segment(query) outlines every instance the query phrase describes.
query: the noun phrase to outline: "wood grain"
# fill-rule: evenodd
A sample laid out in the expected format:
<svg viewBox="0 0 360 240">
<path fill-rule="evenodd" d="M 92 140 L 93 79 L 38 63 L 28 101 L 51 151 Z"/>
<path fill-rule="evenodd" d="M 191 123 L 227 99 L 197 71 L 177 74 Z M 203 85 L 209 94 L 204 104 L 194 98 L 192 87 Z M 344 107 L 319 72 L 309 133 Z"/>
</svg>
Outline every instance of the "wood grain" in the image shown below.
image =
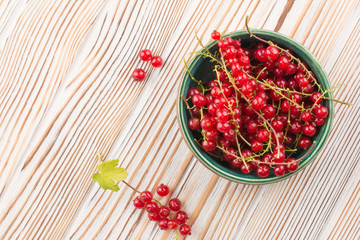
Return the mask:
<svg viewBox="0 0 360 240">
<path fill-rule="evenodd" d="M 192 235 L 187 239 L 360 239 L 360 95 L 360 3 L 355 0 L 336 1 L 294 0 L 191 1 L 67 0 L 14 0 L 0 2 L 0 239 L 172 239 L 174 232 L 160 231 L 156 225 L 148 220 L 144 211 L 134 210 L 132 203 L 134 192 L 122 185 L 117 193 L 104 191 L 90 180 L 97 167 L 96 152 L 101 152 L 105 158 L 120 158 L 120 163 L 130 174 L 127 181 L 138 188 L 154 190 L 161 183 L 169 184 L 173 195 L 182 200 L 192 226 Z M 278 31 L 299 41 L 316 56 L 326 71 L 333 86 L 343 83 L 343 87 L 333 90 L 337 99 L 354 103 L 352 108 L 335 103 L 335 117 L 331 135 L 324 149 L 310 166 L 294 177 L 272 185 L 252 186 L 237 184 L 214 175 L 194 158 L 182 138 L 176 118 L 176 99 L 178 87 L 184 73 L 183 58 L 190 61 L 193 56 L 187 54 L 200 48 L 195 38 L 195 31 L 205 44 L 210 41 L 210 34 L 214 29 L 232 31 L 244 28 L 244 17 L 250 15 L 250 25 L 254 28 L 262 28 Z M 137 57 L 139 50 L 148 48 L 164 59 L 164 66 L 159 69 L 152 68 Z M 133 82 L 130 78 L 132 70 L 139 67 L 145 68 L 148 79 L 142 83 Z"/>
</svg>

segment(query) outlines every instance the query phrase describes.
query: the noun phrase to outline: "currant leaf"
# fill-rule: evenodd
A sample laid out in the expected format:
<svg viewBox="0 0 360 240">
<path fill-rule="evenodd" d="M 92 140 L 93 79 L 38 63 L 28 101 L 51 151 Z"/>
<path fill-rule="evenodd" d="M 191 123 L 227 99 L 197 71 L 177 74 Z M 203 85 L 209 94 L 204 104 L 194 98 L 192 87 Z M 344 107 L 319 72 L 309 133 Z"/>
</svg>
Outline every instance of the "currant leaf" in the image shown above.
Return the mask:
<svg viewBox="0 0 360 240">
<path fill-rule="evenodd" d="M 110 190 L 115 191 L 115 192 L 119 190 L 119 186 L 116 183 L 116 181 L 120 181 L 125 179 L 128 175 L 127 171 L 123 168 L 117 167 L 117 166 L 119 162 L 118 158 L 113 160 L 108 160 L 98 165 L 98 172 L 93 175 L 92 179 L 95 181 L 105 190 L 109 189 Z"/>
</svg>

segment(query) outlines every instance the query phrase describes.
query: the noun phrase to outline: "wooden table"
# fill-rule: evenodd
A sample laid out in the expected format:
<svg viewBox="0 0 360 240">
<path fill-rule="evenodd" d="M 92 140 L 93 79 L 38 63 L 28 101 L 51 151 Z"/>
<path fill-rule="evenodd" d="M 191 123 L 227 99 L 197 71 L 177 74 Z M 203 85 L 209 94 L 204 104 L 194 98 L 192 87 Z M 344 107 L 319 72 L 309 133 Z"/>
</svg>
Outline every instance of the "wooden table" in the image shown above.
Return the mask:
<svg viewBox="0 0 360 240">
<path fill-rule="evenodd" d="M 140 189 L 153 189 L 162 182 L 168 184 L 176 196 L 184 202 L 184 208 L 190 215 L 189 222 L 192 226 L 192 234 L 189 239 L 360 239 L 360 234 L 360 77 L 360 2 L 356 0 L 329 1 L 301 0 L 188 1 L 52 0 L 7 0 L 0 4 L 0 239 L 171 239 L 175 233 L 160 230 L 153 222 L 149 222 L 146 214 L 132 206 L 133 192 L 122 183 L 118 192 L 104 191 L 90 179 L 97 166 L 96 152 L 100 152 L 108 159 L 119 158 L 121 166 L 129 172 L 128 182 Z M 344 83 L 343 87 L 333 91 L 337 99 L 354 103 L 353 108 L 335 103 L 335 118 L 330 137 L 324 149 L 310 166 L 294 177 L 275 184 L 260 186 L 236 184 L 213 174 L 194 158 L 182 138 L 176 116 L 176 99 L 178 87 L 184 73 L 183 57 L 190 60 L 189 52 L 199 49 L 195 36 L 195 30 L 205 43 L 210 41 L 210 34 L 214 29 L 231 31 L 244 29 L 245 15 L 250 15 L 252 27 L 278 31 L 297 40 L 318 58 L 328 75 L 333 86 Z M 143 48 L 151 49 L 165 60 L 162 69 L 154 69 L 139 60 L 138 53 Z M 142 83 L 131 81 L 132 69 L 142 67 L 148 72 L 147 80 Z"/>
</svg>

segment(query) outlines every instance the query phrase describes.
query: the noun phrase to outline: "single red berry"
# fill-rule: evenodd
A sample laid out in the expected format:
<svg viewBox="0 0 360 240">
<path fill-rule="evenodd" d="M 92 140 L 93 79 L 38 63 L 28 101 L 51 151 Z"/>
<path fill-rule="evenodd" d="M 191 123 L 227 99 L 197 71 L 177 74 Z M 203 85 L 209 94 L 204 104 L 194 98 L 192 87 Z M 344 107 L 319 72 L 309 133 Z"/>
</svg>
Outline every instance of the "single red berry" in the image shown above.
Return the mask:
<svg viewBox="0 0 360 240">
<path fill-rule="evenodd" d="M 160 209 L 159 208 L 158 204 L 155 202 L 150 202 L 146 204 L 146 211 L 150 213 L 150 212 L 153 213 L 158 213 Z"/>
<path fill-rule="evenodd" d="M 298 161 L 297 163 L 295 158 L 290 158 L 285 162 L 290 164 L 286 165 L 286 169 L 290 172 L 293 172 L 297 170 L 298 168 Z"/>
<path fill-rule="evenodd" d="M 159 228 L 163 230 L 167 230 L 169 228 L 168 223 L 169 220 L 167 218 L 163 218 L 158 221 Z"/>
<path fill-rule="evenodd" d="M 215 124 L 213 120 L 209 117 L 204 117 L 200 122 L 201 128 L 205 130 L 205 131 L 209 131 L 214 128 L 215 128 Z"/>
<path fill-rule="evenodd" d="M 230 166 L 232 169 L 239 169 L 241 166 L 242 162 L 240 160 L 236 159 L 235 159 L 231 161 Z"/>
<path fill-rule="evenodd" d="M 140 209 L 144 207 L 145 207 L 145 203 L 141 200 L 139 196 L 137 196 L 133 201 L 134 207 Z"/>
<path fill-rule="evenodd" d="M 149 219 L 154 221 L 158 221 L 161 220 L 161 215 L 160 217 L 159 213 L 157 213 L 149 212 L 148 215 Z"/>
<path fill-rule="evenodd" d="M 316 112 L 316 116 L 321 119 L 326 118 L 328 114 L 328 109 L 324 106 L 319 106 L 321 107 L 317 108 Z"/>
<path fill-rule="evenodd" d="M 298 145 L 301 149 L 305 149 L 305 150 L 309 148 L 310 148 L 310 147 L 312 143 L 311 139 L 305 136 L 302 136 L 299 140 Z"/>
<path fill-rule="evenodd" d="M 148 203 L 152 201 L 153 197 L 152 193 L 149 191 L 144 191 L 140 194 L 140 198 L 144 203 Z"/>
<path fill-rule="evenodd" d="M 162 66 L 163 62 L 162 58 L 159 56 L 154 56 L 153 58 L 152 56 L 151 62 L 152 66 L 156 68 L 158 68 Z"/>
<path fill-rule="evenodd" d="M 158 195 L 164 197 L 162 196 L 166 196 L 168 195 L 170 191 L 168 186 L 163 184 L 159 185 L 161 186 L 158 186 L 156 190 Z"/>
<path fill-rule="evenodd" d="M 261 129 L 257 132 L 256 137 L 256 138 L 258 141 L 263 143 L 268 141 L 270 134 L 268 130 L 264 129 Z"/>
<path fill-rule="evenodd" d="M 178 224 L 175 220 L 171 219 L 168 221 L 168 225 L 169 229 L 176 229 L 178 226 Z"/>
<path fill-rule="evenodd" d="M 262 160 L 264 162 L 272 162 L 273 156 L 271 153 L 267 153 L 263 155 Z"/>
<path fill-rule="evenodd" d="M 261 151 L 263 148 L 263 143 L 260 142 L 256 140 L 253 140 L 251 143 L 251 150 L 256 153 Z"/>
<path fill-rule="evenodd" d="M 297 69 L 297 64 L 293 63 L 289 63 L 288 67 L 285 69 L 285 71 L 286 73 L 291 75 L 296 73 Z"/>
<path fill-rule="evenodd" d="M 214 30 L 211 34 L 211 38 L 214 40 L 216 40 L 220 39 L 221 35 L 218 31 Z"/>
<path fill-rule="evenodd" d="M 143 81 L 145 79 L 146 75 L 145 71 L 142 69 L 135 69 L 132 74 L 132 78 L 136 81 Z"/>
<path fill-rule="evenodd" d="M 168 204 L 170 209 L 174 211 L 179 211 L 181 207 L 181 203 L 179 199 L 175 198 L 171 199 L 170 199 Z"/>
<path fill-rule="evenodd" d="M 191 227 L 186 224 L 184 224 L 180 226 L 179 229 L 179 233 L 184 236 L 190 235 L 191 233 Z"/>
<path fill-rule="evenodd" d="M 281 104 L 281 110 L 284 112 L 288 112 L 289 110 L 289 101 L 288 100 L 284 100 Z"/>
<path fill-rule="evenodd" d="M 320 103 L 322 99 L 321 96 L 322 96 L 321 93 L 317 92 L 314 92 L 311 97 L 311 101 L 314 103 Z"/>
<path fill-rule="evenodd" d="M 274 169 L 274 174 L 279 177 L 283 176 L 285 173 L 285 166 L 283 165 L 276 165 Z"/>
<path fill-rule="evenodd" d="M 241 66 L 245 66 L 250 65 L 250 58 L 247 56 L 243 55 L 239 57 L 239 63 Z"/>
<path fill-rule="evenodd" d="M 316 125 L 317 126 L 321 126 L 325 123 L 325 119 L 323 118 L 321 118 L 315 117 L 314 120 L 313 120 Z"/>
<path fill-rule="evenodd" d="M 206 99 L 203 95 L 197 94 L 199 95 L 193 95 L 191 98 L 192 103 L 197 107 L 202 107 L 206 105 Z"/>
<path fill-rule="evenodd" d="M 304 134 L 304 135 L 309 136 L 310 136 L 310 137 L 315 135 L 316 133 L 316 127 L 310 124 L 305 124 L 302 129 L 302 130 Z"/>
<path fill-rule="evenodd" d="M 255 50 L 254 53 L 256 59 L 260 62 L 266 62 L 267 58 L 265 48 L 259 48 Z"/>
<path fill-rule="evenodd" d="M 159 212 L 160 216 L 164 218 L 168 217 L 170 214 L 170 210 L 169 208 L 165 206 L 161 206 Z"/>
<path fill-rule="evenodd" d="M 280 145 L 275 145 L 273 148 L 273 152 L 277 151 L 280 150 L 278 151 L 283 151 L 284 153 L 285 149 L 285 146 L 281 143 L 278 144 Z"/>
<path fill-rule="evenodd" d="M 263 114 L 266 119 L 270 119 L 274 117 L 276 112 L 274 107 L 272 105 L 268 104 L 266 104 L 262 110 Z"/>
<path fill-rule="evenodd" d="M 276 60 L 279 56 L 279 52 L 278 48 L 277 48 L 274 46 L 268 46 L 266 49 L 266 54 L 268 59 L 272 60 Z"/>
<path fill-rule="evenodd" d="M 313 118 L 312 117 L 310 112 L 302 112 L 301 115 L 301 120 L 305 122 L 309 121 Z"/>
<path fill-rule="evenodd" d="M 227 75 L 224 70 L 220 69 L 217 71 L 217 77 L 220 82 L 223 82 L 227 80 Z"/>
<path fill-rule="evenodd" d="M 260 164 L 257 169 L 257 175 L 260 177 L 264 178 L 268 176 L 270 172 L 270 170 L 268 166 L 266 165 L 262 165 Z"/>
<path fill-rule="evenodd" d="M 245 174 L 249 174 L 253 169 L 253 165 L 249 163 L 248 162 L 245 166 L 245 164 L 241 162 L 241 164 L 240 168 L 241 172 Z"/>
<path fill-rule="evenodd" d="M 187 93 L 187 97 L 191 97 L 195 95 L 200 95 L 202 94 L 200 90 L 196 87 L 193 87 L 189 89 Z"/>
<path fill-rule="evenodd" d="M 259 96 L 255 96 L 252 100 L 251 104 L 253 109 L 257 110 L 257 111 L 262 109 L 264 106 L 264 99 Z"/>
<path fill-rule="evenodd" d="M 207 139 L 211 140 L 215 140 L 216 139 L 218 135 L 218 132 L 215 128 L 208 131 L 205 131 L 205 135 Z"/>
<path fill-rule="evenodd" d="M 280 132 L 284 130 L 284 125 L 282 121 L 278 119 L 274 119 L 273 121 L 272 119 L 271 125 L 274 129 L 276 132 Z"/>
<path fill-rule="evenodd" d="M 248 133 L 253 134 L 255 134 L 256 133 L 258 129 L 258 125 L 257 124 L 254 120 L 250 120 L 246 125 L 246 129 Z"/>
<path fill-rule="evenodd" d="M 230 116 L 228 110 L 227 110 L 224 108 L 218 108 L 216 112 L 216 115 L 219 120 L 219 121 L 224 122 L 228 120 Z"/>
<path fill-rule="evenodd" d="M 302 76 L 299 80 L 298 78 L 298 82 L 301 87 L 305 87 L 309 84 L 309 80 L 307 78 L 303 77 Z"/>
<path fill-rule="evenodd" d="M 284 162 L 285 158 L 285 154 L 284 151 L 280 151 L 282 150 L 278 151 L 277 148 L 273 153 L 273 161 L 277 163 L 281 163 Z"/>
<path fill-rule="evenodd" d="M 289 58 L 286 56 L 280 56 L 277 61 L 278 65 L 278 68 L 282 70 L 288 69 L 287 68 L 288 66 L 290 62 L 289 63 Z"/>
<path fill-rule="evenodd" d="M 229 132 L 231 128 L 231 125 L 227 122 L 217 122 L 217 123 L 216 127 L 218 131 L 222 133 Z"/>
<path fill-rule="evenodd" d="M 147 49 L 142 49 L 144 50 L 141 50 L 139 55 L 141 60 L 144 61 L 150 61 L 152 58 L 152 53 L 151 51 Z"/>
<path fill-rule="evenodd" d="M 206 151 L 211 151 L 215 149 L 216 145 L 215 141 L 214 140 L 206 139 L 208 140 L 203 140 L 201 144 L 202 148 Z"/>
<path fill-rule="evenodd" d="M 220 39 L 218 42 L 218 47 L 221 49 L 225 49 L 229 47 L 229 44 L 227 40 L 225 39 Z"/>
<path fill-rule="evenodd" d="M 178 211 L 175 216 L 175 220 L 179 223 L 177 224 L 184 224 L 186 221 L 188 217 L 187 213 L 183 211 Z"/>
<path fill-rule="evenodd" d="M 233 147 L 229 147 L 226 152 L 223 152 L 223 156 L 224 160 L 228 162 L 232 162 L 235 158 L 236 160 L 235 154 L 236 156 L 236 151 Z"/>
<path fill-rule="evenodd" d="M 291 121 L 290 125 L 290 129 L 289 129 L 292 133 L 297 134 L 299 134 L 302 130 L 303 125 L 302 124 L 300 121 L 296 120 L 292 121 Z"/>
<path fill-rule="evenodd" d="M 198 130 L 200 127 L 200 119 L 196 117 L 191 117 L 188 121 L 188 127 L 192 130 Z"/>
</svg>

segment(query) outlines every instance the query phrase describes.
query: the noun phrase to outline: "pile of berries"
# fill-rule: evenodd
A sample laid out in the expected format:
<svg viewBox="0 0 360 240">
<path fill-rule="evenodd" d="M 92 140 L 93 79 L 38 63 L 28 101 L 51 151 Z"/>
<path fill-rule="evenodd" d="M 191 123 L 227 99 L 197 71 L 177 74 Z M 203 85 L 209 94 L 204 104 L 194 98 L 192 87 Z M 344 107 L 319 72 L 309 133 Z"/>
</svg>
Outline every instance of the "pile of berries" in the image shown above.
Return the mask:
<svg viewBox="0 0 360 240">
<path fill-rule="evenodd" d="M 196 140 L 203 149 L 213 156 L 228 163 L 231 168 L 235 170 L 239 169 L 242 173 L 247 174 L 254 172 L 260 177 L 267 177 L 271 172 L 271 168 L 276 176 L 282 176 L 287 172 L 293 172 L 297 170 L 299 163 L 305 156 L 300 159 L 292 158 L 300 151 L 313 147 L 313 140 L 328 115 L 328 110 L 322 103 L 325 93 L 317 82 L 315 74 L 309 70 L 307 64 L 296 57 L 290 50 L 279 47 L 271 42 L 256 37 L 257 41 L 246 42 L 242 45 L 240 39 L 226 38 L 221 38 L 220 33 L 214 31 L 211 35 L 213 39 L 217 41 L 218 48 L 215 52 L 205 51 L 202 56 L 210 59 L 214 63 L 212 71 L 205 79 L 213 79 L 205 82 L 194 79 L 199 86 L 188 89 L 187 98 L 183 97 L 190 111 L 191 116 L 188 122 L 188 127 L 195 132 Z"/>
<path fill-rule="evenodd" d="M 152 56 L 152 52 L 151 51 L 147 49 L 142 49 L 139 55 L 139 56 L 142 61 L 151 61 L 152 66 L 156 68 L 158 68 L 162 66 L 163 62 L 162 58 L 159 56 Z M 138 68 L 134 70 L 132 74 L 132 78 L 136 81 L 140 81 L 140 82 L 144 80 L 146 76 L 146 72 L 142 69 L 140 68 Z"/>
<path fill-rule="evenodd" d="M 170 199 L 167 206 L 163 205 L 157 200 L 153 198 L 153 194 L 149 191 L 143 191 L 140 195 L 135 198 L 133 202 L 135 208 L 141 209 L 145 208 L 148 213 L 149 219 L 158 222 L 159 229 L 165 230 L 169 229 L 174 230 L 178 230 L 181 235 L 185 236 L 191 234 L 191 227 L 185 223 L 189 217 L 185 211 L 181 211 L 181 203 L 179 199 L 175 198 Z M 169 193 L 169 186 L 163 185 L 158 186 L 156 190 L 157 194 L 161 197 L 166 197 Z"/>
</svg>

